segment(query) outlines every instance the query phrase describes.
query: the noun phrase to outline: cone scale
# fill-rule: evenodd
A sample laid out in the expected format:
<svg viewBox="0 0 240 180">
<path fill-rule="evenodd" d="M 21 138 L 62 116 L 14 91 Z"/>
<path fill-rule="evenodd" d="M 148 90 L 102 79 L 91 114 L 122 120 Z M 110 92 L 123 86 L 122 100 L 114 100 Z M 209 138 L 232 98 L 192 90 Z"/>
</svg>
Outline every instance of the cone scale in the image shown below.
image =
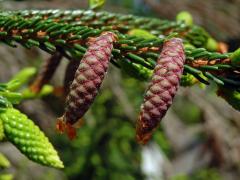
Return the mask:
<svg viewBox="0 0 240 180">
<path fill-rule="evenodd" d="M 171 104 L 176 93 L 180 83 L 180 79 L 183 72 L 183 68 L 185 59 L 184 49 L 183 47 L 182 40 L 178 38 L 172 38 L 164 43 L 162 51 L 158 59 L 152 78 L 145 95 L 143 104 L 141 105 L 141 109 L 139 118 L 137 122 L 136 133 L 136 139 L 140 144 L 144 144 L 148 142 L 154 130 L 158 127 L 159 123 L 166 113 Z"/>
</svg>

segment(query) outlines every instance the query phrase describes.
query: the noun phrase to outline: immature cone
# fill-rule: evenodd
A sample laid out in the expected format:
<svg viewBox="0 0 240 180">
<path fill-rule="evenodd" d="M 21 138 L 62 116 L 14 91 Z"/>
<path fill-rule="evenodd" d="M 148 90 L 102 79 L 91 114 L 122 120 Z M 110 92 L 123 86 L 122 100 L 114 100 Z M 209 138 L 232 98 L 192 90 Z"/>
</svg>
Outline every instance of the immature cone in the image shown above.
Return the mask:
<svg viewBox="0 0 240 180">
<path fill-rule="evenodd" d="M 178 87 L 180 83 L 180 79 L 183 72 L 183 68 L 185 59 L 184 49 L 183 47 L 182 40 L 178 38 L 174 38 L 169 40 L 164 43 L 162 51 L 158 59 L 156 67 L 155 67 L 151 82 L 149 86 L 145 95 L 143 105 L 142 103 L 141 109 L 140 116 L 137 122 L 136 133 L 136 138 L 139 143 L 144 144 L 150 139 L 151 135 L 154 130 L 158 125 L 160 121 L 164 116 L 172 102 L 173 98 L 177 91 Z"/>
<path fill-rule="evenodd" d="M 113 44 L 116 40 L 115 34 L 111 32 L 106 32 L 101 35 L 95 39 L 91 39 L 88 44 L 89 46 L 87 51 L 84 55 L 75 74 L 74 79 L 70 87 L 70 91 L 67 98 L 66 102 L 67 106 L 66 106 L 64 115 L 59 120 L 57 124 L 57 129 L 62 132 L 66 130 L 70 139 L 75 137 L 75 130 L 73 126 L 77 127 L 78 121 L 85 113 L 94 100 L 98 92 L 107 70 L 108 69 L 109 61 L 111 57 L 111 52 L 113 48 Z"/>
<path fill-rule="evenodd" d="M 25 155 L 31 160 L 46 166 L 49 166 L 57 168 L 64 168 L 63 164 L 54 148 L 42 131 L 25 115 L 19 111 L 13 108 L 7 108 L 5 111 L 0 113 L 0 121 L 3 123 L 4 133 L 7 139 L 12 143 Z"/>
</svg>

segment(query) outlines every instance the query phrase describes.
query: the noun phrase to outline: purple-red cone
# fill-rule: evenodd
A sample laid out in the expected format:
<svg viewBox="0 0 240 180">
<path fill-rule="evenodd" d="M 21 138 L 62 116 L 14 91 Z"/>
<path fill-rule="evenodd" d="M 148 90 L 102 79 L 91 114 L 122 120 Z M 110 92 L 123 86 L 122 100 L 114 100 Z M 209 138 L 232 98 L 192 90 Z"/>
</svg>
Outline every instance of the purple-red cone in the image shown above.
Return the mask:
<svg viewBox="0 0 240 180">
<path fill-rule="evenodd" d="M 171 104 L 179 86 L 181 76 L 183 72 L 185 57 L 184 49 L 183 47 L 182 40 L 178 38 L 172 38 L 164 43 L 162 51 L 158 59 L 156 67 L 155 67 L 151 82 L 149 86 L 145 95 L 143 104 L 142 104 L 139 118 L 137 122 L 136 133 L 136 137 L 138 142 L 142 144 L 146 144 L 151 137 L 153 132 L 158 126 L 159 123 L 166 113 Z"/>
<path fill-rule="evenodd" d="M 84 55 L 75 74 L 74 79 L 70 87 L 70 91 L 67 97 L 66 104 L 65 112 L 63 116 L 59 120 L 57 126 L 58 130 L 62 131 L 66 130 L 70 138 L 74 138 L 75 134 L 75 130 L 72 125 L 77 126 L 78 122 L 88 109 L 93 102 L 98 92 L 108 68 L 109 62 L 111 57 L 111 53 L 113 48 L 113 44 L 116 40 L 116 35 L 111 32 L 106 32 L 90 42 L 87 52 Z"/>
</svg>

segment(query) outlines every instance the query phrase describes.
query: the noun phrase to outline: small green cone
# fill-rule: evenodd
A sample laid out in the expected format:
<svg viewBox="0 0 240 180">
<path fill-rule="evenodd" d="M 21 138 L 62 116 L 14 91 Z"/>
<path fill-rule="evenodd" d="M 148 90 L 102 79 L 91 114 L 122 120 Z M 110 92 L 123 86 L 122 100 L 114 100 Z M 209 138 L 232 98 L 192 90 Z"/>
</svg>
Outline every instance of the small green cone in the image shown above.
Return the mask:
<svg viewBox="0 0 240 180">
<path fill-rule="evenodd" d="M 19 111 L 13 108 L 9 108 L 4 112 L 0 113 L 0 119 L 2 120 L 5 134 L 6 138 L 11 142 L 26 156 L 33 161 L 43 165 L 58 168 L 64 168 L 63 164 L 54 148 L 42 131 L 25 115 Z"/>
<path fill-rule="evenodd" d="M 149 32 L 145 30 L 141 29 L 133 29 L 127 32 L 129 33 L 127 34 L 131 35 L 141 37 L 145 39 L 152 39 L 157 37 L 155 36 Z"/>
<path fill-rule="evenodd" d="M 219 87 L 218 92 L 217 90 L 217 95 L 222 97 L 224 99 L 235 109 L 239 111 L 240 111 L 240 93 L 237 91 L 233 89 L 228 89 L 223 87 Z"/>
<path fill-rule="evenodd" d="M 185 11 L 182 11 L 178 13 L 176 17 L 176 20 L 179 21 L 184 21 L 186 25 L 187 25 L 191 26 L 193 23 L 193 18 L 191 14 L 189 12 Z"/>
</svg>

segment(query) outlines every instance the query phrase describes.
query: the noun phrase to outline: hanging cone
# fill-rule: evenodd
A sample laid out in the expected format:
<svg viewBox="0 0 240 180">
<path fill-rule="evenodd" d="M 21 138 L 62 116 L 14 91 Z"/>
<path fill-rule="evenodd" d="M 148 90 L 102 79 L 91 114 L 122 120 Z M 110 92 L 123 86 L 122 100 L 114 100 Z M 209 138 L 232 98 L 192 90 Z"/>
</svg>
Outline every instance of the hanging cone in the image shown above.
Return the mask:
<svg viewBox="0 0 240 180">
<path fill-rule="evenodd" d="M 182 39 L 174 38 L 169 40 L 164 43 L 162 51 L 158 59 L 157 64 L 154 70 L 153 76 L 144 98 L 144 101 L 141 107 L 141 110 L 139 118 L 137 122 L 136 132 L 136 136 L 138 143 L 145 144 L 150 138 L 154 129 L 156 129 L 160 121 L 164 116 L 170 106 L 177 91 L 178 87 L 180 83 L 180 79 L 183 72 L 183 67 L 185 59 L 184 48 L 183 49 Z"/>
<path fill-rule="evenodd" d="M 66 102 L 66 106 L 64 115 L 60 118 L 58 120 L 57 124 L 57 128 L 60 132 L 64 132 L 66 130 L 68 135 L 70 139 L 74 138 L 76 136 L 75 127 L 79 126 L 83 122 L 78 123 L 80 119 L 85 113 L 93 102 L 98 92 L 103 80 L 108 68 L 109 62 L 111 57 L 111 53 L 113 48 L 113 44 L 116 40 L 115 34 L 111 32 L 106 32 L 101 35 L 95 39 L 91 39 L 89 43 L 89 47 L 87 51 L 84 55 L 75 74 L 74 79 L 70 87 L 70 90 Z"/>
</svg>

